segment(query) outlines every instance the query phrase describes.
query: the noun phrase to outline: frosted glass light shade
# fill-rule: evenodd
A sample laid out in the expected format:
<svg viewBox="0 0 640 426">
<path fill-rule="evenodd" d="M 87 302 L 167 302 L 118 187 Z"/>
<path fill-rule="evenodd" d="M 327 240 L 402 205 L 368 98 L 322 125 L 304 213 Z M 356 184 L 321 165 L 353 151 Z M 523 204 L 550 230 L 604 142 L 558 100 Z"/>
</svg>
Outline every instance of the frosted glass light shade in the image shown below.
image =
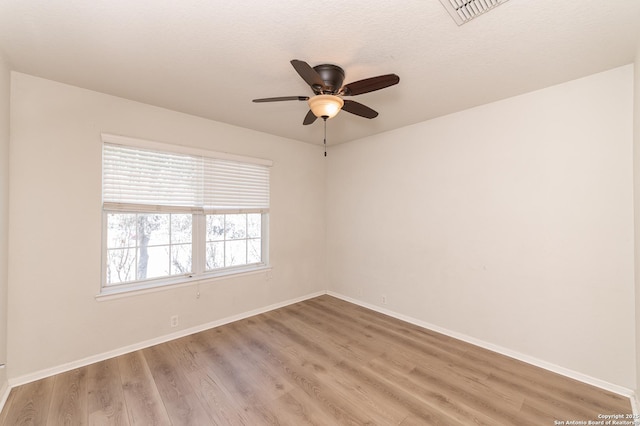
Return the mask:
<svg viewBox="0 0 640 426">
<path fill-rule="evenodd" d="M 317 95 L 309 98 L 308 102 L 311 110 L 315 116 L 320 118 L 324 116 L 331 118 L 337 115 L 340 110 L 344 104 L 343 99 L 337 96 L 331 95 Z"/>
</svg>

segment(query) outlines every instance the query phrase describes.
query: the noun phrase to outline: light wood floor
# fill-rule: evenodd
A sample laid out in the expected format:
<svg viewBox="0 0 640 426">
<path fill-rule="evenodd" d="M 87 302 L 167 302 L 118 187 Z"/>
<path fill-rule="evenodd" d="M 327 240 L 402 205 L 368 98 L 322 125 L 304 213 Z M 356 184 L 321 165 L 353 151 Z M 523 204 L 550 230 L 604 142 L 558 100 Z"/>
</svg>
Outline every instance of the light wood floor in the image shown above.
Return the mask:
<svg viewBox="0 0 640 426">
<path fill-rule="evenodd" d="M 322 296 L 277 310 L 21 386 L 12 390 L 0 418 L 1 425 L 222 425 L 305 424 L 328 425 L 348 424 L 357 425 L 555 425 L 554 421 L 581 420 L 598 420 L 598 414 L 632 413 L 628 399 L 448 337 L 400 321 L 329 296 Z"/>
</svg>

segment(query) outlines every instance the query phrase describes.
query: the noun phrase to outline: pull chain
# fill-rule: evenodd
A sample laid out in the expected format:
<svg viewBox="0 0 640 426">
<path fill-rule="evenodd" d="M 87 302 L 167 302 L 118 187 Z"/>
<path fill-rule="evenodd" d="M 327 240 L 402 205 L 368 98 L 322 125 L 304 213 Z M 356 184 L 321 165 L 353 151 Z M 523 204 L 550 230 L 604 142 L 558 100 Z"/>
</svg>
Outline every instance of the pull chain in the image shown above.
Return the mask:
<svg viewBox="0 0 640 426">
<path fill-rule="evenodd" d="M 327 152 L 326 147 L 327 147 L 326 142 L 326 128 L 327 116 L 322 116 L 322 117 L 324 121 L 324 154 L 325 158 L 327 156 Z"/>
</svg>

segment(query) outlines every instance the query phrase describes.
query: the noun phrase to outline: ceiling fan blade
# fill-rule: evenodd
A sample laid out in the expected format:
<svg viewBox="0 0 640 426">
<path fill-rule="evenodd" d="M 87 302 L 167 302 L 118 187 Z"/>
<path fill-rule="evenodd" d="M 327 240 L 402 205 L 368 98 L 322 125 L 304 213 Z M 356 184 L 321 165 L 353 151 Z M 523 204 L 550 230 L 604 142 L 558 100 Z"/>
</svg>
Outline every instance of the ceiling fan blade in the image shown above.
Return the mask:
<svg viewBox="0 0 640 426">
<path fill-rule="evenodd" d="M 313 123 L 314 123 L 317 118 L 310 109 L 303 121 L 303 125 L 309 125 Z"/>
<path fill-rule="evenodd" d="M 287 96 L 285 97 L 277 97 L 267 98 L 255 99 L 252 101 L 258 103 L 267 102 L 288 101 L 296 100 L 301 101 L 306 101 L 310 98 L 306 96 Z"/>
<path fill-rule="evenodd" d="M 309 64 L 303 61 L 294 59 L 290 61 L 295 70 L 312 89 L 316 92 L 324 87 L 324 82 L 318 72 L 312 68 Z"/>
<path fill-rule="evenodd" d="M 358 102 L 351 100 L 344 100 L 344 104 L 342 110 L 346 111 L 353 114 L 366 118 L 370 119 L 374 118 L 378 116 L 378 112 Z"/>
<path fill-rule="evenodd" d="M 387 74 L 357 81 L 346 85 L 343 87 L 342 91 L 345 96 L 353 96 L 378 90 L 394 85 L 399 83 L 399 77 L 395 74 Z"/>
</svg>

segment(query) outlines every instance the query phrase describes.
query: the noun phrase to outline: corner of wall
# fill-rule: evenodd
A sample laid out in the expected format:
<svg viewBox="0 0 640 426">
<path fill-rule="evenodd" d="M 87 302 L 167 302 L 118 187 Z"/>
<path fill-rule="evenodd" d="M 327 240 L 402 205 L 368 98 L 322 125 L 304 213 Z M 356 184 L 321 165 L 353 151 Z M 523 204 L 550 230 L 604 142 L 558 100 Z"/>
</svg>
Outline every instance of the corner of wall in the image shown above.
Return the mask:
<svg viewBox="0 0 640 426">
<path fill-rule="evenodd" d="M 635 292 L 635 308 L 636 372 L 635 376 L 636 388 L 636 401 L 638 396 L 640 381 L 640 41 L 639 39 L 634 66 L 634 80 L 633 133 L 633 149 L 634 195 L 634 270 Z"/>
<path fill-rule="evenodd" d="M 6 359 L 7 323 L 7 305 L 8 283 L 7 265 L 8 259 L 8 209 L 9 151 L 10 81 L 10 69 L 0 53 L 0 179 L 0 365 L 4 364 Z M 0 411 L 9 392 L 6 370 L 3 366 L 0 370 Z"/>
<path fill-rule="evenodd" d="M 7 400 L 11 389 L 9 385 L 6 377 L 6 373 L 3 367 L 0 371 L 0 412 L 2 411 Z"/>
<path fill-rule="evenodd" d="M 634 394 L 630 399 L 632 410 L 632 412 L 634 416 L 635 419 L 640 413 L 640 411 L 638 407 L 640 407 L 640 400 L 637 391 Z"/>
</svg>

